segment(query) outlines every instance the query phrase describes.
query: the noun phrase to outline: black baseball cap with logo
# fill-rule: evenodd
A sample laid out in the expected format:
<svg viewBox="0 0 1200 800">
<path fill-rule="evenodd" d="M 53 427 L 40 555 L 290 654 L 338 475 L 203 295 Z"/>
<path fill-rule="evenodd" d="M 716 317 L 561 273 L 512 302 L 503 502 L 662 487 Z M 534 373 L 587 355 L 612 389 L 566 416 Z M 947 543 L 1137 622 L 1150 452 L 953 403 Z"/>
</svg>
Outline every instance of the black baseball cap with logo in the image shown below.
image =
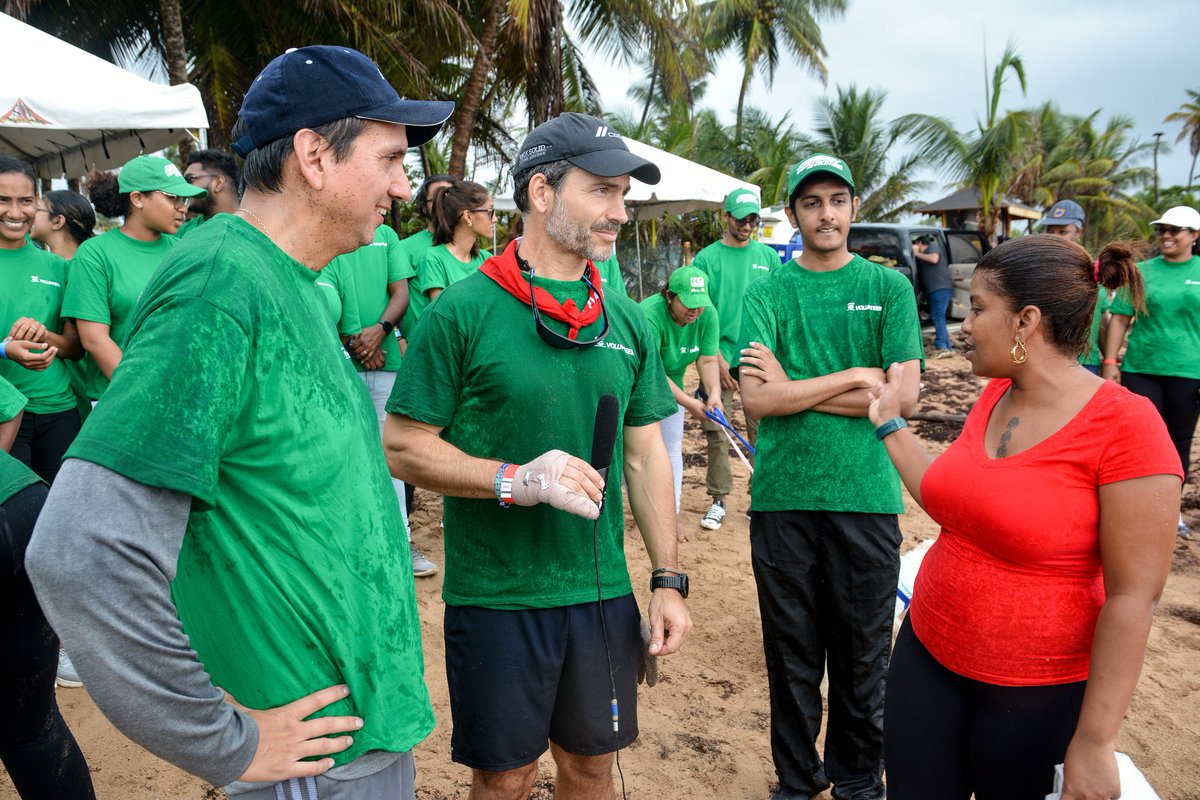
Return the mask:
<svg viewBox="0 0 1200 800">
<path fill-rule="evenodd" d="M 522 143 L 514 167 L 518 172 L 537 165 L 564 160 L 592 174 L 604 177 L 614 177 L 627 174 L 647 184 L 657 184 L 661 178 L 660 170 L 655 164 L 630 152 L 621 135 L 598 117 L 572 112 L 567 112 L 536 127 Z"/>
</svg>

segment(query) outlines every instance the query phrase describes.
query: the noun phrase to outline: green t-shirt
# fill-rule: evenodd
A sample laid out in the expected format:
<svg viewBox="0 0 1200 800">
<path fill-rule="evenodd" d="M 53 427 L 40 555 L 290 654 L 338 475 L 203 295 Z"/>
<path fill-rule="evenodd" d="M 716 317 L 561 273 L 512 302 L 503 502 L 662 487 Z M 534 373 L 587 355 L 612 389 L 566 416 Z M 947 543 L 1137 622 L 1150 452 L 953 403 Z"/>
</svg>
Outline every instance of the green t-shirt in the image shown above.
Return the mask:
<svg viewBox="0 0 1200 800">
<path fill-rule="evenodd" d="M 731 247 L 718 240 L 703 249 L 696 255 L 692 265 L 704 271 L 709 279 L 708 293 L 718 313 L 720 324 L 720 352 L 731 367 L 737 363 L 738 337 L 740 332 L 744 297 L 748 286 L 780 267 L 780 256 L 774 249 L 752 239 L 743 247 Z"/>
<path fill-rule="evenodd" d="M 536 333 L 529 306 L 511 295 L 483 273 L 476 273 L 447 289 L 427 311 L 413 336 L 386 410 L 442 428 L 441 437 L 469 455 L 522 464 L 554 448 L 589 459 L 598 400 L 606 392 L 617 396 L 624 426 L 645 426 L 672 415 L 676 410 L 647 321 L 635 302 L 617 295 L 605 301 L 611 328 L 602 343 L 586 349 L 559 350 L 548 346 Z M 509 609 L 559 607 L 597 599 L 592 522 L 546 505 L 501 508 L 495 499 L 444 497 L 445 556 L 446 567 L 443 597 L 447 604 Z M 621 496 L 623 433 L 619 427 L 598 533 L 602 591 L 606 599 L 631 592 L 624 554 L 624 526 Z M 582 307 L 587 293 L 581 281 L 562 282 L 537 277 L 535 282 L 561 302 L 570 297 Z M 579 332 L 580 339 L 593 338 L 602 328 L 600 320 Z M 563 333 L 566 326 L 547 318 L 546 324 Z"/>
<path fill-rule="evenodd" d="M 665 297 L 660 293 L 645 299 L 640 305 L 647 318 L 661 357 L 667 377 L 682 389 L 685 370 L 701 356 L 716 356 L 718 351 L 719 325 L 716 310 L 710 307 L 705 308 L 697 319 L 692 323 L 680 326 L 671 317 L 668 303 Z"/>
<path fill-rule="evenodd" d="M 810 271 L 793 261 L 747 289 L 740 341 L 742 349 L 754 340 L 771 348 L 791 380 L 806 379 L 830 374 L 854 367 L 888 368 L 891 364 L 923 358 L 923 349 L 912 285 L 899 273 L 855 256 L 843 268 L 830 272 Z M 904 512 L 899 478 L 882 444 L 874 435 L 874 426 L 867 417 L 848 417 L 810 410 L 785 416 L 760 419 L 752 499 L 753 511 L 816 510 L 888 514 Z"/>
<path fill-rule="evenodd" d="M 619 262 L 615 253 L 607 260 L 595 262 L 595 266 L 599 269 L 605 297 L 610 293 L 628 296 Z"/>
<path fill-rule="evenodd" d="M 183 223 L 175 234 L 176 239 L 182 239 L 199 228 L 205 221 L 205 216 L 199 214 L 187 220 Z"/>
<path fill-rule="evenodd" d="M 63 305 L 62 316 L 110 325 L 109 337 L 123 350 L 129 320 L 143 289 L 165 257 L 181 241 L 173 236 L 162 236 L 156 241 L 148 242 L 132 239 L 117 228 L 82 242 L 71 263 L 70 276 Z M 89 400 L 98 400 L 107 388 L 109 381 L 94 362 L 89 361 L 87 387 Z"/>
<path fill-rule="evenodd" d="M 24 464 L 20 461 L 6 452 L 0 450 L 0 504 L 4 503 L 21 491 L 32 485 L 41 482 L 41 478 Z"/>
<path fill-rule="evenodd" d="M 410 284 L 410 312 L 412 316 L 411 326 L 405 328 L 405 335 L 410 336 L 431 302 L 428 292 L 435 289 L 442 290 L 475 273 L 478 269 L 492 254 L 485 249 L 481 249 L 476 257 L 467 262 L 460 261 L 444 244 L 434 246 L 426 252 L 417 270 L 418 276 L 416 281 Z"/>
<path fill-rule="evenodd" d="M 1101 344 L 1099 340 L 1103 319 L 1103 314 L 1108 311 L 1112 303 L 1112 299 L 1107 289 L 1101 285 L 1097 284 L 1098 297 L 1094 312 L 1088 341 L 1090 346 L 1090 350 L 1081 355 L 1081 364 L 1100 366 L 1102 359 Z"/>
<path fill-rule="evenodd" d="M 27 398 L 8 381 L 0 376 L 0 423 L 7 422 L 15 418 L 27 405 Z"/>
<path fill-rule="evenodd" d="M 194 497 L 171 591 L 185 632 L 213 681 L 252 708 L 272 708 L 344 681 L 351 695 L 319 712 L 318 716 L 354 714 L 366 720 L 349 749 L 332 756 L 340 765 L 370 749 L 403 753 L 425 738 L 435 724 L 426 688 L 410 556 L 370 397 L 335 339 L 325 303 L 314 285 L 319 274 L 290 259 L 253 226 L 233 215 L 209 221 L 174 252 L 148 286 L 132 321 L 121 368 L 66 456 L 94 462 L 146 485 L 186 493 Z"/>
<path fill-rule="evenodd" d="M 412 303 L 418 291 L 420 276 L 419 268 L 427 252 L 434 247 L 431 230 L 425 229 L 401 240 L 396 252 L 399 257 L 409 269 L 413 271 L 416 277 L 410 280 L 410 304 L 402 318 L 400 327 L 405 336 L 414 328 L 420 314 L 413 311 Z"/>
<path fill-rule="evenodd" d="M 1122 365 L 1122 370 L 1135 373 L 1200 379 L 1200 257 L 1194 256 L 1185 262 L 1172 263 L 1159 256 L 1139 264 L 1145 283 L 1147 313 L 1136 317 L 1129 334 L 1129 343 Z M 1134 309 L 1125 290 L 1119 290 L 1109 309 L 1115 315 L 1134 316 Z"/>
<path fill-rule="evenodd" d="M 67 283 L 67 262 L 58 256 L 38 248 L 26 240 L 25 244 L 16 250 L 0 249 L 0 339 L 6 338 L 14 322 L 21 317 L 29 317 L 37 320 L 55 333 L 62 333 L 62 317 L 71 316 L 62 313 Z M 27 410 L 32 413 L 55 413 L 70 410 L 76 403 L 69 376 L 62 360 L 56 357 L 44 371 L 28 370 L 12 360 L 0 360 L 0 374 L 28 398 Z"/>
<path fill-rule="evenodd" d="M 340 336 L 354 336 L 362 331 L 358 313 L 356 285 L 356 274 L 354 270 L 332 270 L 327 267 L 319 273 L 316 285 L 327 306 L 331 320 Z"/>
<path fill-rule="evenodd" d="M 386 224 L 376 228 L 374 241 L 370 244 L 333 259 L 321 274 L 331 273 L 335 277 L 351 272 L 356 297 L 357 325 L 359 331 L 378 322 L 390 299 L 388 287 L 391 283 L 412 278 L 416 274 L 397 251 L 400 241 L 394 230 Z M 382 371 L 396 371 L 400 363 L 400 353 L 395 336 L 384 336 L 380 346 L 386 356 Z M 359 372 L 366 370 L 355 358 L 354 365 Z"/>
</svg>

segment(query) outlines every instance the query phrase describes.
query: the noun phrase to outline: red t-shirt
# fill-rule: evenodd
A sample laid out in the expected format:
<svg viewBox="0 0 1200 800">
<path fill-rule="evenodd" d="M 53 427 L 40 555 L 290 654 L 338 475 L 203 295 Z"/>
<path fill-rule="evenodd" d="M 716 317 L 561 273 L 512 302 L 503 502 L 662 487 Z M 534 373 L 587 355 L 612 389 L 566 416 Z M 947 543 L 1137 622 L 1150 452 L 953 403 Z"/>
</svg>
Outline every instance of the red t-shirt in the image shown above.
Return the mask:
<svg viewBox="0 0 1200 800">
<path fill-rule="evenodd" d="M 1099 485 L 1157 474 L 1182 475 L 1178 457 L 1159 414 L 1149 401 L 1107 381 L 1072 420 L 1057 432 L 1030 449 L 1004 459 L 990 459 L 982 442 L 991 411 L 1012 383 L 1006 379 L 991 380 L 969 415 L 962 434 L 927 470 L 920 488 L 928 515 L 943 526 L 939 537 L 924 559 L 916 581 L 910 615 L 914 632 L 939 663 L 956 673 L 979 681 L 1008 686 L 1050 685 L 1087 679 L 1094 626 L 1105 597 L 1099 547 Z M 1128 536 L 1145 535 L 1135 528 Z"/>
</svg>

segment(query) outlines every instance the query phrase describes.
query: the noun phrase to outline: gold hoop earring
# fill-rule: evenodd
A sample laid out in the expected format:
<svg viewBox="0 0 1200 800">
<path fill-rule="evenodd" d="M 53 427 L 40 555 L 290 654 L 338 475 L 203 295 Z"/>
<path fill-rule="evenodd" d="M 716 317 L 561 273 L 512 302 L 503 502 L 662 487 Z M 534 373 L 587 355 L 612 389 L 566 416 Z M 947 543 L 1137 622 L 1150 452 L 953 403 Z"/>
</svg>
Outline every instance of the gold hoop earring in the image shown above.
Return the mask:
<svg viewBox="0 0 1200 800">
<path fill-rule="evenodd" d="M 1017 338 L 1015 344 L 1010 352 L 1010 356 L 1013 363 L 1019 365 L 1025 363 L 1028 357 L 1028 351 L 1023 341 Z"/>
</svg>

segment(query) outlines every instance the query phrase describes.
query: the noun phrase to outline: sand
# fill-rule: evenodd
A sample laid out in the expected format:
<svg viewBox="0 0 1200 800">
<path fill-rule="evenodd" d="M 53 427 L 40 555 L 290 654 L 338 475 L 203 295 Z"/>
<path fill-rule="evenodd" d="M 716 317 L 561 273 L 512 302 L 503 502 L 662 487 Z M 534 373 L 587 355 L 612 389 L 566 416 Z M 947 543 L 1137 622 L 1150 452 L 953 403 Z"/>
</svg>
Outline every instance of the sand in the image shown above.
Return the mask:
<svg viewBox="0 0 1200 800">
<path fill-rule="evenodd" d="M 619 759 L 629 799 L 764 800 L 775 780 L 769 749 L 769 710 L 755 589 L 749 559 L 745 469 L 734 461 L 735 487 L 725 524 L 719 532 L 699 531 L 693 541 L 681 545 L 681 563 L 691 576 L 693 593 L 689 603 L 696 626 L 682 652 L 662 661 L 662 681 L 639 695 L 640 738 Z M 1144 671 L 1118 744 L 1140 766 L 1164 800 L 1200 800 L 1200 564 L 1200 532 L 1196 541 L 1177 541 L 1171 575 L 1151 633 Z M 212 798 L 221 793 L 157 759 L 123 737 L 100 714 L 83 689 L 59 689 L 58 696 L 66 718 L 86 754 L 100 798 Z M 468 771 L 449 759 L 450 720 L 441 635 L 441 576 L 416 581 L 426 649 L 427 678 L 438 721 L 433 734 L 417 748 L 418 799 L 467 798 Z M 930 360 L 920 410 L 950 413 L 966 412 L 983 385 L 971 375 L 965 359 Z M 708 506 L 703 484 L 703 437 L 696 422 L 688 420 L 685 430 L 685 469 L 682 520 L 693 526 Z M 435 496 L 421 491 L 414 519 L 414 541 L 441 564 L 440 505 Z M 645 606 L 648 561 L 631 519 L 627 516 L 627 550 L 636 593 Z M 907 512 L 901 520 L 906 549 L 938 533 L 935 524 L 906 496 Z M 958 433 L 955 424 L 915 423 L 914 428 L 938 452 Z M 1185 489 L 1185 517 L 1200 531 L 1200 492 L 1192 482 Z M 552 798 L 553 767 L 544 756 L 533 798 Z M 0 800 L 17 796 L 6 775 L 0 770 Z"/>
</svg>

